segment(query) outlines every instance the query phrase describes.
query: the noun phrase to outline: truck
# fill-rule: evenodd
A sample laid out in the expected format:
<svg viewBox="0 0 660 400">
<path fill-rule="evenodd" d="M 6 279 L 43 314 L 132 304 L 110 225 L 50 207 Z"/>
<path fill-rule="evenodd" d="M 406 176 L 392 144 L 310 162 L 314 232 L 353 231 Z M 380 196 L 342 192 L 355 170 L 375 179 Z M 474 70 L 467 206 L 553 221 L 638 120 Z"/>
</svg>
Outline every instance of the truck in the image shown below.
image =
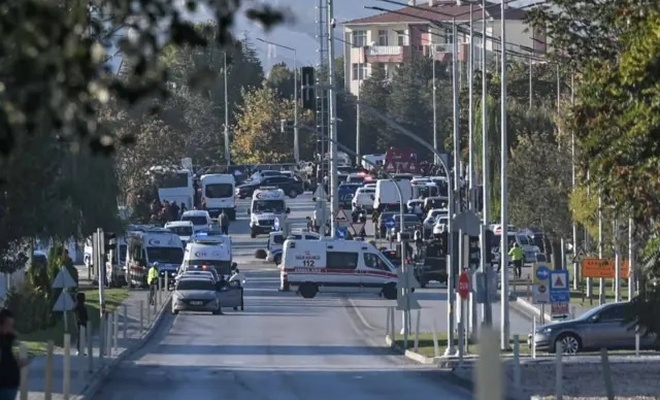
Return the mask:
<svg viewBox="0 0 660 400">
<path fill-rule="evenodd" d="M 418 154 L 414 149 L 402 147 L 401 148 L 395 147 L 391 147 L 386 151 L 385 158 L 385 167 L 388 173 L 410 173 L 415 174 L 419 172 L 419 165 Z"/>
</svg>

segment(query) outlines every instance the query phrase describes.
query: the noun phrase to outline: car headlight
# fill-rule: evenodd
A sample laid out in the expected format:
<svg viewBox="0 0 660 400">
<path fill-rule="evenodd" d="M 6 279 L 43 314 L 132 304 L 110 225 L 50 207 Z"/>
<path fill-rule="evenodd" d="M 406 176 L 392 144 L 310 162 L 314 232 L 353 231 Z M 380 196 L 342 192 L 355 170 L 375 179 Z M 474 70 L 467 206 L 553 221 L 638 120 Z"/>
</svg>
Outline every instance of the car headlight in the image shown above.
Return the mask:
<svg viewBox="0 0 660 400">
<path fill-rule="evenodd" d="M 551 333 L 552 332 L 552 328 L 551 328 L 547 327 L 549 328 L 544 328 L 539 331 L 543 334 L 547 334 L 546 335 Z"/>
</svg>

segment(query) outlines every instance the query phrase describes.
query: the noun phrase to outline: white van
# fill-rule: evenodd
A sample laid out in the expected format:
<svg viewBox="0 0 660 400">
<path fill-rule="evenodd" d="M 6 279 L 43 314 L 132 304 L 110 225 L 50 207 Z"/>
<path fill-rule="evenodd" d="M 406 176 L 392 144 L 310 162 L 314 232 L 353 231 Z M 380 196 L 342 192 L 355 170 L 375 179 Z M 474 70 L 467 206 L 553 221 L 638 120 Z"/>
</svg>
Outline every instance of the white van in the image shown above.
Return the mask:
<svg viewBox="0 0 660 400">
<path fill-rule="evenodd" d="M 379 179 L 376 183 L 376 187 L 374 203 L 373 205 L 374 209 L 378 209 L 382 206 L 395 206 L 399 204 L 400 200 L 398 192 L 396 189 L 395 185 L 398 185 L 401 190 L 404 204 L 411 200 L 412 196 L 412 189 L 410 181 L 406 179 L 399 180 L 396 183 L 388 179 Z"/>
<path fill-rule="evenodd" d="M 352 210 L 354 211 L 358 209 L 365 209 L 369 213 L 373 212 L 374 205 L 374 201 L 376 190 L 373 188 L 362 187 L 357 189 L 352 200 Z"/>
<path fill-rule="evenodd" d="M 166 277 L 172 284 L 183 259 L 183 247 L 179 236 L 163 228 L 146 226 L 144 227 L 138 227 L 134 230 L 127 233 L 126 240 L 128 247 L 127 263 L 128 267 L 126 280 L 130 287 L 147 287 L 147 272 L 149 267 L 155 263 L 158 263 L 158 269 L 160 277 Z"/>
<path fill-rule="evenodd" d="M 205 210 L 207 210 L 212 218 L 217 218 L 223 210 L 232 221 L 236 219 L 235 190 L 235 177 L 231 174 L 205 174 L 200 177 L 200 182 L 202 190 L 202 203 Z"/>
<path fill-rule="evenodd" d="M 194 232 L 194 226 L 192 221 L 170 221 L 165 224 L 164 228 L 177 235 L 178 235 L 182 242 L 184 248 L 186 244 L 190 239 Z"/>
<path fill-rule="evenodd" d="M 282 230 L 289 214 L 290 210 L 286 205 L 286 197 L 283 190 L 273 187 L 260 187 L 254 191 L 250 207 L 247 211 L 250 216 L 250 232 L 251 238 L 255 238 L 260 234 L 267 234 L 275 230 Z M 275 226 L 279 223 L 279 227 Z"/>
<path fill-rule="evenodd" d="M 192 266 L 204 266 L 215 269 L 219 275 L 224 275 L 228 278 L 231 273 L 231 268 L 233 260 L 232 253 L 232 241 L 230 236 L 212 233 L 202 232 L 192 236 L 189 243 L 186 246 L 184 254 L 183 261 L 179 270 L 180 275 Z"/>
<path fill-rule="evenodd" d="M 397 298 L 397 287 L 398 277 L 396 268 L 381 252 L 368 242 L 347 240 L 287 240 L 284 244 L 283 262 L 280 266 L 281 284 L 281 289 L 287 291 L 291 286 L 298 287 L 298 292 L 305 298 L 314 298 L 319 291 L 346 292 L 369 292 L 381 295 L 387 299 L 393 300 Z"/>
<path fill-rule="evenodd" d="M 194 232 L 201 230 L 206 230 L 211 225 L 213 221 L 209 214 L 207 210 L 188 210 L 183 213 L 181 217 L 181 221 L 188 221 L 192 222 Z"/>
<path fill-rule="evenodd" d="M 272 232 L 269 234 L 269 238 L 267 244 L 267 254 L 266 261 L 273 262 L 277 265 L 281 264 L 283 249 L 283 244 L 286 239 L 299 240 L 321 240 L 322 238 L 320 234 L 306 229 L 293 229 L 287 238 L 284 237 L 284 233 L 282 231 Z"/>
</svg>

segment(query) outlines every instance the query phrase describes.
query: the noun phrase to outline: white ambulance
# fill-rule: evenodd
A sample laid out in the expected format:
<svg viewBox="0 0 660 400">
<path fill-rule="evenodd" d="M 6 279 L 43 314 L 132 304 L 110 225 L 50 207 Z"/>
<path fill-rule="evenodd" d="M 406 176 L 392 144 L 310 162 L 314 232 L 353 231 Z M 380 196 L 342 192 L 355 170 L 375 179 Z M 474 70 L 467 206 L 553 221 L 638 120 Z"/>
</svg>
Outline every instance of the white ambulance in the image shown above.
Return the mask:
<svg viewBox="0 0 660 400">
<path fill-rule="evenodd" d="M 149 267 L 156 263 L 160 276 L 167 278 L 170 283 L 173 283 L 178 269 L 182 263 L 183 257 L 183 247 L 179 236 L 161 227 L 143 226 L 134 228 L 127 233 L 126 240 L 128 247 L 127 265 L 128 265 L 126 280 L 130 287 L 147 287 L 147 274 Z"/>
<path fill-rule="evenodd" d="M 224 275 L 227 279 L 231 273 L 231 267 L 233 262 L 232 255 L 232 241 L 230 236 L 211 232 L 199 232 L 192 236 L 185 249 L 183 261 L 179 270 L 179 274 L 181 274 L 190 267 L 195 266 L 200 267 L 204 266 L 215 269 L 219 275 Z"/>
<path fill-rule="evenodd" d="M 303 298 L 314 298 L 319 291 L 328 292 L 368 292 L 379 294 L 387 299 L 396 299 L 398 277 L 396 267 L 376 248 L 371 244 L 363 241 L 341 240 L 286 240 L 284 244 L 283 262 L 280 266 L 281 282 L 281 290 L 287 291 L 292 287 L 296 287 Z"/>
<path fill-rule="evenodd" d="M 232 221 L 236 219 L 235 192 L 235 177 L 231 174 L 205 174 L 200 177 L 200 181 L 202 188 L 202 203 L 205 210 L 207 210 L 212 218 L 217 218 L 224 210 L 228 217 Z"/>
<path fill-rule="evenodd" d="M 254 191 L 250 207 L 247 211 L 250 216 L 250 230 L 251 238 L 255 238 L 260 234 L 268 234 L 273 231 L 283 230 L 285 224 L 290 210 L 286 205 L 286 197 L 283 190 L 273 187 L 260 187 Z"/>
</svg>

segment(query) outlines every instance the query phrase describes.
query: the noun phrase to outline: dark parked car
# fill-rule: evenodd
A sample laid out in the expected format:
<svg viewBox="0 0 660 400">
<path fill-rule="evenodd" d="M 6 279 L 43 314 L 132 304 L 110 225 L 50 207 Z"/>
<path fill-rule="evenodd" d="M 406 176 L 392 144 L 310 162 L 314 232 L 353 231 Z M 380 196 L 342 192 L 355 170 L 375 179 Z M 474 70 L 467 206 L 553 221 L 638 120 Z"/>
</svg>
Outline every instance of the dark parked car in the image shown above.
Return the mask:
<svg viewBox="0 0 660 400">
<path fill-rule="evenodd" d="M 289 197 L 294 198 L 299 194 L 303 193 L 304 191 L 302 182 L 284 175 L 265 176 L 261 181 L 251 181 L 239 186 L 237 189 L 237 194 L 240 199 L 251 197 L 255 190 L 262 186 L 275 187 L 284 191 Z"/>
</svg>

